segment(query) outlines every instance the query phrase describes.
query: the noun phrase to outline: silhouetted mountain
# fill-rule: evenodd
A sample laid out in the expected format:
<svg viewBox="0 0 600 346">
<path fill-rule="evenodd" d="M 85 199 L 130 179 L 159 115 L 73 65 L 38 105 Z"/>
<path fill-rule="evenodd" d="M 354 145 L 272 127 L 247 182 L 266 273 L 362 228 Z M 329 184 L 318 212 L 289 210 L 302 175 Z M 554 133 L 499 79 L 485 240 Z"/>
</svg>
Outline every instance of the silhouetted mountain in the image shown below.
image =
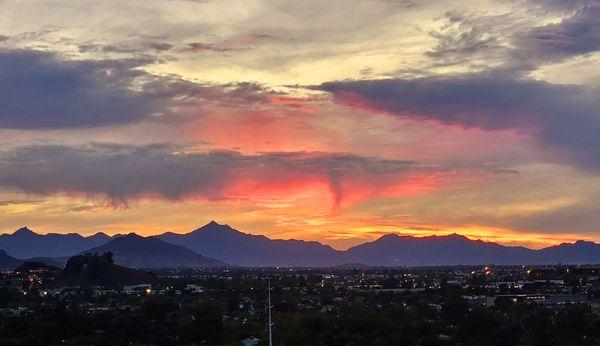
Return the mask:
<svg viewBox="0 0 600 346">
<path fill-rule="evenodd" d="M 52 283 L 53 286 L 94 286 L 115 287 L 153 282 L 157 277 L 153 274 L 145 271 L 127 268 L 113 263 L 112 253 L 108 252 L 102 255 L 94 254 L 90 254 L 75 256 L 70 258 L 62 272 Z"/>
<path fill-rule="evenodd" d="M 112 252 L 116 263 L 124 266 L 141 268 L 162 267 L 176 267 L 225 266 L 226 264 L 217 260 L 196 253 L 185 247 L 167 243 L 155 237 L 144 237 L 131 233 L 129 235 L 118 237 L 101 246 L 86 250 L 85 253 L 97 253 Z"/>
<path fill-rule="evenodd" d="M 355 261 L 371 265 L 398 266 L 414 266 L 472 264 L 517 264 L 537 262 L 536 251 L 522 247 L 511 247 L 487 242 L 471 240 L 463 236 L 457 235 L 421 237 L 401 236 L 390 234 L 382 237 L 374 241 L 353 247 L 347 250 L 347 254 Z"/>
<path fill-rule="evenodd" d="M 362 244 L 351 248 L 346 251 L 338 251 L 320 243 L 295 240 L 273 240 L 264 236 L 247 234 L 234 229 L 227 225 L 221 225 L 213 221 L 208 224 L 192 232 L 185 234 L 165 233 L 158 237 L 170 243 L 183 245 L 193 250 L 230 263 L 243 266 L 337 266 L 349 263 L 359 263 L 375 266 L 417 266 L 440 265 L 513 264 L 550 264 L 563 263 L 567 264 L 600 263 L 600 245 L 595 243 L 580 241 L 573 244 L 564 244 L 539 250 L 535 250 L 517 246 L 505 246 L 495 243 L 469 239 L 463 236 L 455 234 L 444 236 L 416 237 L 409 236 L 385 235 L 375 241 Z"/>
<path fill-rule="evenodd" d="M 61 259 L 51 258 L 44 258 L 20 259 L 8 255 L 6 251 L 0 249 L 0 270 L 12 270 L 20 266 L 25 265 L 29 263 L 37 263 L 48 266 L 57 267 L 62 267 L 64 263 Z"/>
<path fill-rule="evenodd" d="M 13 269 L 23 264 L 25 261 L 15 258 L 7 254 L 5 250 L 0 250 L 0 270 L 4 270 Z"/>
<path fill-rule="evenodd" d="M 595 264 L 600 263 L 600 244 L 584 241 L 578 241 L 574 243 L 566 243 L 538 250 L 534 250 L 522 247 L 513 247 L 477 240 L 471 240 L 463 236 L 453 234 L 448 236 L 415 237 L 391 235 L 385 235 L 375 241 L 359 245 L 347 250 L 347 255 L 359 262 L 375 265 L 441 265 L 464 264 L 555 264 L 559 263 L 570 264 Z"/>
<path fill-rule="evenodd" d="M 558 263 L 573 264 L 596 264 L 600 263 L 600 244 L 581 240 L 574 243 L 562 243 L 562 244 L 545 248 L 538 251 L 540 260 L 544 263 L 550 263 L 554 264 Z"/>
<path fill-rule="evenodd" d="M 31 261 L 27 261 L 19 266 L 12 271 L 17 272 L 27 272 L 40 270 L 53 271 L 54 271 L 58 272 L 62 270 L 58 267 L 46 264 L 47 263 Z"/>
<path fill-rule="evenodd" d="M 496 243 L 474 240 L 458 235 L 419 237 L 386 235 L 376 240 L 353 247 L 345 251 L 339 251 L 321 243 L 296 240 L 273 240 L 261 235 L 251 235 L 213 221 L 208 224 L 187 234 L 179 234 L 168 232 L 158 236 L 145 238 L 132 234 L 114 237 L 103 245 L 89 248 L 85 252 L 113 252 L 117 263 L 128 266 L 145 267 L 221 266 L 225 263 L 243 266 L 292 266 L 321 267 L 346 265 L 351 262 L 354 267 L 360 264 L 372 266 L 416 266 L 502 264 L 600 264 L 600 244 L 583 241 L 562 244 L 538 250 L 519 247 L 504 246 Z M 29 238 L 34 244 L 43 236 L 43 240 L 37 247 L 43 247 L 43 242 L 56 238 L 36 234 L 27 229 L 22 229 L 9 236 L 11 241 L 19 240 L 26 244 Z M 25 261 L 0 252 L 0 268 L 12 269 Z M 30 260 L 58 266 L 69 258 L 64 257 L 37 257 Z M 102 241 L 110 238 L 102 233 L 94 237 L 82 238 Z M 35 250 L 28 250 L 30 254 L 40 256 Z M 56 241 L 49 241 L 50 245 L 56 247 Z"/>
<path fill-rule="evenodd" d="M 64 256 L 62 257 L 35 257 L 26 259 L 26 261 L 31 262 L 43 263 L 44 264 L 48 266 L 58 267 L 59 268 L 63 268 L 70 257 L 68 256 Z"/>
<path fill-rule="evenodd" d="M 261 235 L 253 235 L 244 233 L 234 229 L 227 225 L 222 225 L 212 221 L 206 225 L 196 230 L 186 234 L 165 233 L 157 237 L 169 243 L 183 245 L 195 251 L 231 264 L 246 266 L 329 266 L 346 263 L 343 259 L 343 253 L 321 243 L 296 240 L 273 240 Z"/>
<path fill-rule="evenodd" d="M 85 237 L 75 233 L 63 234 L 51 233 L 44 235 L 38 234 L 25 227 L 24 227 L 11 234 L 4 234 L 0 235 L 0 248 L 4 249 L 12 256 L 19 258 L 42 257 L 53 257 L 70 256 L 81 252 L 86 249 L 102 245 L 108 242 L 111 238 L 107 235 L 103 233 L 97 233 L 91 236 Z"/>
</svg>

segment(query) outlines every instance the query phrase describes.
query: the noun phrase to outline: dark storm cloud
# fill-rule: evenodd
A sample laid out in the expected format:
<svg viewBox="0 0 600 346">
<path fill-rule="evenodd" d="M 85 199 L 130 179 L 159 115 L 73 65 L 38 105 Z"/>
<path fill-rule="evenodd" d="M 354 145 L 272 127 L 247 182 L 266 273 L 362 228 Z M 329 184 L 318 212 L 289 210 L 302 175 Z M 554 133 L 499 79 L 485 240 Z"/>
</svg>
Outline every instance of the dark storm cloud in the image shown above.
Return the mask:
<svg viewBox="0 0 600 346">
<path fill-rule="evenodd" d="M 146 117 L 159 115 L 163 110 L 164 103 L 177 92 L 157 89 L 154 81 L 147 85 L 142 85 L 140 90 L 134 90 L 130 87 L 135 81 L 147 77 L 143 72 L 135 69 L 145 62 L 139 60 L 107 61 L 60 61 L 52 54 L 34 51 L 0 51 L 0 128 L 29 129 L 58 128 L 106 125 L 132 122 Z"/>
<path fill-rule="evenodd" d="M 597 93 L 579 86 L 550 84 L 545 82 L 515 78 L 510 74 L 497 72 L 457 76 L 359 81 L 346 81 L 325 83 L 317 88 L 330 92 L 337 101 L 355 106 L 386 112 L 403 117 L 435 121 L 439 123 L 486 130 L 512 129 L 529 134 L 546 144 L 566 151 L 571 159 L 582 165 L 592 168 L 600 168 L 600 100 L 596 97 Z"/>
<path fill-rule="evenodd" d="M 518 48 L 516 52 L 516 58 L 521 59 L 531 60 L 539 62 L 549 62 L 561 60 L 567 57 L 580 55 L 600 50 L 600 3 L 593 6 L 585 6 L 578 9 L 575 13 L 558 23 L 537 27 L 519 34 L 514 37 L 513 42 Z"/>
<path fill-rule="evenodd" d="M 93 144 L 82 148 L 52 145 L 42 145 L 21 147 L 0 151 L 0 186 L 19 190 L 27 193 L 43 195 L 58 193 L 72 193 L 103 196 L 115 202 L 122 202 L 141 197 L 156 197 L 174 200 L 197 197 L 211 199 L 228 198 L 226 188 L 241 180 L 253 181 L 262 186 L 271 186 L 309 180 L 329 182 L 337 202 L 341 197 L 341 181 L 347 177 L 362 178 L 376 176 L 375 182 L 422 169 L 426 169 L 411 161 L 383 160 L 347 154 L 334 154 L 295 152 L 289 153 L 269 153 L 246 155 L 234 151 L 184 152 L 181 147 L 170 145 L 133 146 L 129 145 Z"/>
<path fill-rule="evenodd" d="M 253 93 L 267 93 L 263 87 L 256 86 L 251 90 L 249 83 L 224 85 L 198 84 L 171 77 L 154 76 L 143 71 L 140 67 L 151 62 L 145 59 L 98 60 L 69 61 L 60 59 L 51 53 L 23 50 L 0 51 L 0 128 L 25 129 L 51 129 L 99 126 L 129 123 L 147 119 L 163 119 L 174 114 L 174 109 L 208 103 L 221 103 L 231 105 L 248 105 L 248 103 L 264 101 L 263 95 Z"/>
</svg>

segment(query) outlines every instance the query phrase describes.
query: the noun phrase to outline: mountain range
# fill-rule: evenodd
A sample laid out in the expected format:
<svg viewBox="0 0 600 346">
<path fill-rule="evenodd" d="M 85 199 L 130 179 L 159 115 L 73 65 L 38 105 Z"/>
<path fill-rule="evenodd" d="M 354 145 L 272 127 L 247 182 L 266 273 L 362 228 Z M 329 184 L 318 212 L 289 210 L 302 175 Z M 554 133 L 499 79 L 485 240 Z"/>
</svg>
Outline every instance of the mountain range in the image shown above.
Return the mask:
<svg viewBox="0 0 600 346">
<path fill-rule="evenodd" d="M 179 234 L 168 232 L 157 237 L 169 243 L 185 246 L 192 250 L 205 255 L 216 258 L 233 265 L 246 266 L 327 266 L 340 264 L 342 252 L 336 250 L 327 245 L 312 241 L 310 242 L 298 240 L 273 240 L 261 235 L 253 235 L 241 232 L 226 225 L 221 225 L 211 220 L 210 223 L 189 233 Z"/>
<path fill-rule="evenodd" d="M 4 234 L 0 235 L 0 249 L 6 250 L 9 255 L 19 258 L 44 257 L 59 257 L 72 255 L 93 247 L 99 246 L 108 242 L 112 238 L 104 233 L 97 233 L 91 236 L 85 237 L 76 233 L 61 234 L 55 233 L 50 233 L 43 235 L 34 232 L 27 227 L 23 227 L 11 234 Z"/>
<path fill-rule="evenodd" d="M 11 270 L 19 267 L 25 265 L 30 265 L 34 263 L 41 264 L 54 267 L 62 266 L 64 263 L 63 259 L 64 258 L 41 258 L 19 259 L 9 255 L 6 251 L 0 249 L 0 270 Z"/>
<path fill-rule="evenodd" d="M 11 256 L 7 254 L 7 252 L 3 250 L 0 250 L 0 270 L 14 269 L 20 266 L 26 262 L 25 260 L 18 259 Z"/>
<path fill-rule="evenodd" d="M 344 251 L 334 249 L 327 245 L 312 241 L 271 239 L 265 236 L 243 233 L 229 226 L 212 222 L 191 232 L 183 234 L 168 232 L 156 236 L 144 237 L 135 234 L 108 236 L 102 233 L 89 237 L 72 234 L 59 235 L 55 234 L 41 235 L 24 228 L 12 234 L 0 236 L 0 248 L 7 252 L 0 252 L 0 268 L 23 263 L 21 254 L 40 256 L 57 255 L 35 260 L 47 263 L 66 262 L 68 256 L 79 254 L 113 252 L 117 264 L 135 267 L 175 267 L 220 266 L 230 265 L 239 266 L 290 266 L 317 267 L 338 266 L 350 264 L 376 266 L 423 266 L 495 264 L 499 265 L 526 264 L 600 264 L 600 244 L 586 241 L 567 243 L 536 250 L 518 246 L 505 246 L 500 244 L 475 240 L 456 234 L 441 236 L 415 237 L 391 234 L 385 235 L 374 241 L 361 244 Z M 35 240 L 34 249 L 24 251 L 30 238 Z M 36 253 L 35 248 L 44 248 Z M 91 243 L 95 245 L 85 247 Z"/>
<path fill-rule="evenodd" d="M 349 256 L 362 263 L 369 265 L 400 266 L 474 265 L 479 264 L 502 264 L 506 265 L 517 264 L 542 264 L 537 251 L 523 247 L 514 247 L 478 240 L 471 240 L 466 237 L 455 234 L 443 236 L 415 237 L 387 234 L 372 242 L 365 243 L 346 250 Z M 598 251 L 600 255 L 600 245 Z"/>
</svg>

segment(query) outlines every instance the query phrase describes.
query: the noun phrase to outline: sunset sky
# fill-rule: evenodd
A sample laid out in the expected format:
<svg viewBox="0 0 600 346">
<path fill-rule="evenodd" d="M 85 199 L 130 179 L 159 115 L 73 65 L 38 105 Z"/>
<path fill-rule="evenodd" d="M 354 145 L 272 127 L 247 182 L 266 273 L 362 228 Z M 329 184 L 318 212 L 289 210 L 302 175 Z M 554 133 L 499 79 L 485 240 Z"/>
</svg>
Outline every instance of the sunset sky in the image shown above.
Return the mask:
<svg viewBox="0 0 600 346">
<path fill-rule="evenodd" d="M 148 235 L 169 231 L 188 232 L 212 220 L 252 233 L 275 238 L 317 240 L 341 249 L 390 233 L 417 235 L 460 233 L 472 238 L 537 248 L 575 239 L 600 240 L 600 1 L 525 0 L 487 1 L 350 0 L 288 1 L 268 0 L 12 1 L 0 1 L 0 233 L 10 233 L 23 225 L 39 232 L 118 233 L 133 232 Z"/>
</svg>

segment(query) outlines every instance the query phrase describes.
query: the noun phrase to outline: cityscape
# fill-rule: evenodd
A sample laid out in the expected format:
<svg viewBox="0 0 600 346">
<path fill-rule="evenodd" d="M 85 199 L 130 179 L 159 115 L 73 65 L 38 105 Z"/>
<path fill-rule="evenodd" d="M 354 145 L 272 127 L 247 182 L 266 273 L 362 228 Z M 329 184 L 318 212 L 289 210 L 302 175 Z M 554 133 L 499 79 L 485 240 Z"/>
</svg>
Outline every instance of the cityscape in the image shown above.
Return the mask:
<svg viewBox="0 0 600 346">
<path fill-rule="evenodd" d="M 158 344 L 268 345 L 268 285 L 272 286 L 273 344 L 293 345 L 597 345 L 600 341 L 600 266 L 482 266 L 394 268 L 343 267 L 331 268 L 200 268 L 158 269 L 149 277 L 138 277 L 132 272 L 116 281 L 114 275 L 102 270 L 83 276 L 64 277 L 64 272 L 76 270 L 70 262 L 64 271 L 38 263 L 28 263 L 13 270 L 1 272 L 0 338 L 7 344 L 35 345 L 40 344 L 98 345 L 121 344 Z M 95 260 L 109 255 L 88 255 L 88 271 Z"/>
</svg>

